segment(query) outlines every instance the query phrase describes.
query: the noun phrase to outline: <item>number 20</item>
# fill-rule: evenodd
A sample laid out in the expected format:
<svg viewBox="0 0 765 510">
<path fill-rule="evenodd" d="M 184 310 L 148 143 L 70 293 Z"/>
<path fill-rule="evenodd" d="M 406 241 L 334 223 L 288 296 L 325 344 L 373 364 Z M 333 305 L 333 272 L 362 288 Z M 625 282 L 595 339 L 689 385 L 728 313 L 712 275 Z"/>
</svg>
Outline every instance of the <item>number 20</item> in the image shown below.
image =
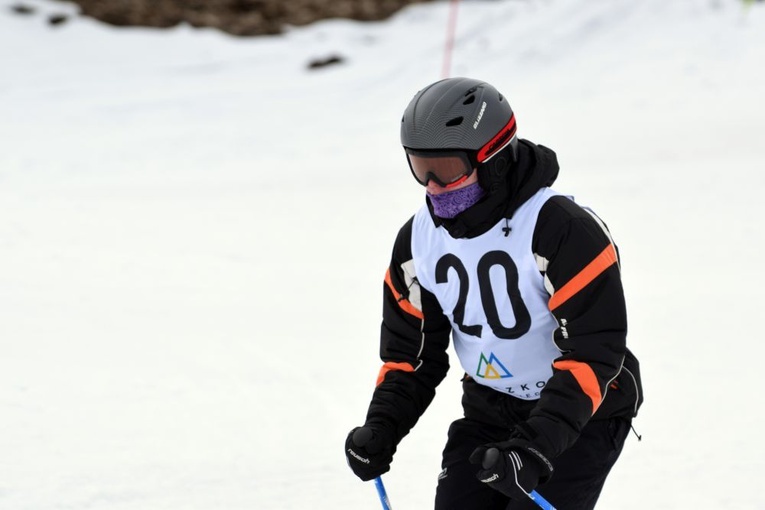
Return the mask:
<svg viewBox="0 0 765 510">
<path fill-rule="evenodd" d="M 508 253 L 501 251 L 491 251 L 482 256 L 477 266 L 478 282 L 482 304 L 488 323 L 496 337 L 504 339 L 517 339 L 529 331 L 531 324 L 530 314 L 521 296 L 519 288 L 519 279 L 517 267 Z M 448 282 L 448 269 L 453 268 L 456 272 L 459 282 L 458 300 L 453 311 L 453 318 L 458 327 L 463 333 L 480 338 L 482 333 L 482 325 L 464 325 L 464 319 L 465 309 L 470 282 L 467 271 L 461 260 L 456 256 L 450 253 L 440 258 L 435 267 L 436 283 L 440 284 Z M 494 296 L 489 273 L 491 268 L 497 265 L 501 266 L 505 272 L 507 292 L 516 321 L 515 325 L 511 328 L 507 328 L 501 323 L 497 306 Z"/>
</svg>

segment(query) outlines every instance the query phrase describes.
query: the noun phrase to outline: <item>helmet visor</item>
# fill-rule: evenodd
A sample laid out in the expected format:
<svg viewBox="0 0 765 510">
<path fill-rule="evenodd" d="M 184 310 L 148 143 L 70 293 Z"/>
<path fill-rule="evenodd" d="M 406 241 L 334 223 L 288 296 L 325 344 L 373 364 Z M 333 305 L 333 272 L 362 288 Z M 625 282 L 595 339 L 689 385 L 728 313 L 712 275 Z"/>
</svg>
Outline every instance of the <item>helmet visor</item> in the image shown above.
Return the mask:
<svg viewBox="0 0 765 510">
<path fill-rule="evenodd" d="M 426 186 L 431 179 L 442 187 L 447 188 L 459 184 L 471 175 L 474 169 L 467 154 L 462 151 L 444 151 L 440 152 L 420 151 L 405 148 L 409 165 L 413 175 L 421 185 Z"/>
</svg>

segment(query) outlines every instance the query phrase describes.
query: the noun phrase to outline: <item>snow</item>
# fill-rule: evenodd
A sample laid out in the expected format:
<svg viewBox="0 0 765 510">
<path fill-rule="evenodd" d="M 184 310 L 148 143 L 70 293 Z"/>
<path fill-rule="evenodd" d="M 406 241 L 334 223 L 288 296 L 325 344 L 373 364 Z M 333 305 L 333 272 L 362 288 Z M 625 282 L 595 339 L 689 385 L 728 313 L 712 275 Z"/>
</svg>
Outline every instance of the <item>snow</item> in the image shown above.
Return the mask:
<svg viewBox="0 0 765 510">
<path fill-rule="evenodd" d="M 47 26 L 45 13 L 76 12 L 74 4 L 26 0 L 38 10 L 27 18 L 9 14 L 10 1 L 0 5 L 0 453 L 0 508 L 17 510 L 334 509 L 379 508 L 373 485 L 359 482 L 345 465 L 342 445 L 349 429 L 362 422 L 380 363 L 377 357 L 382 279 L 396 232 L 422 202 L 422 189 L 411 179 L 398 144 L 398 121 L 415 91 L 440 77 L 450 2 L 415 5 L 380 23 L 329 20 L 264 38 L 235 38 L 212 30 L 112 28 L 78 16 L 57 27 Z M 765 4 L 726 0 L 466 0 L 460 4 L 451 74 L 481 78 L 503 90 L 516 112 L 521 136 L 556 149 L 563 167 L 555 189 L 574 195 L 607 221 L 620 248 L 630 316 L 629 344 L 642 361 L 646 402 L 635 424 L 644 441 L 631 436 L 601 498 L 600 508 L 765 508 L 758 484 L 764 466 L 760 327 L 763 243 L 765 144 Z M 394 508 L 431 508 L 446 428 L 459 414 L 459 369 L 453 368 L 429 411 L 401 445 L 385 482 Z M 342 54 L 345 63 L 309 72 L 308 61 Z"/>
</svg>

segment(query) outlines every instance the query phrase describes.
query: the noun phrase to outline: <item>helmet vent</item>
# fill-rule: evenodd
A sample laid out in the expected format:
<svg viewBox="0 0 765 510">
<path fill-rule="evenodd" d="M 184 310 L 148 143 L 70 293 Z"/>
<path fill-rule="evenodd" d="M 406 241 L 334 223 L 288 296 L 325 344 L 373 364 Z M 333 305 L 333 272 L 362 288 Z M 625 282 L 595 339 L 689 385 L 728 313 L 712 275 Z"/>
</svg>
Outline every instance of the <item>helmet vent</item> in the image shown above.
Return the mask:
<svg viewBox="0 0 765 510">
<path fill-rule="evenodd" d="M 475 100 L 475 95 L 470 95 L 464 102 L 463 100 L 463 105 L 467 105 L 472 104 Z"/>
<path fill-rule="evenodd" d="M 460 116 L 452 119 L 446 122 L 446 126 L 450 127 L 460 125 L 463 121 L 464 120 L 462 116 Z"/>
</svg>

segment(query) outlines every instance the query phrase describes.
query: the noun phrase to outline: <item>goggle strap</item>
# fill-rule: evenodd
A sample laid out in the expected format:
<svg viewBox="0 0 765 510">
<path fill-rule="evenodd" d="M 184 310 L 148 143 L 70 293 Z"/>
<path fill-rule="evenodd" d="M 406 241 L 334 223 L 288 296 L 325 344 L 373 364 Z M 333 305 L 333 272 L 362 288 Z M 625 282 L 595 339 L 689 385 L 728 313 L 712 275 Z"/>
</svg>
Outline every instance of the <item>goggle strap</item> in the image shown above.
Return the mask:
<svg viewBox="0 0 765 510">
<path fill-rule="evenodd" d="M 483 163 L 487 161 L 492 157 L 498 153 L 510 143 L 516 135 L 517 128 L 514 113 L 510 119 L 507 125 L 503 128 L 486 144 L 478 151 L 477 158 L 478 163 Z"/>
</svg>

